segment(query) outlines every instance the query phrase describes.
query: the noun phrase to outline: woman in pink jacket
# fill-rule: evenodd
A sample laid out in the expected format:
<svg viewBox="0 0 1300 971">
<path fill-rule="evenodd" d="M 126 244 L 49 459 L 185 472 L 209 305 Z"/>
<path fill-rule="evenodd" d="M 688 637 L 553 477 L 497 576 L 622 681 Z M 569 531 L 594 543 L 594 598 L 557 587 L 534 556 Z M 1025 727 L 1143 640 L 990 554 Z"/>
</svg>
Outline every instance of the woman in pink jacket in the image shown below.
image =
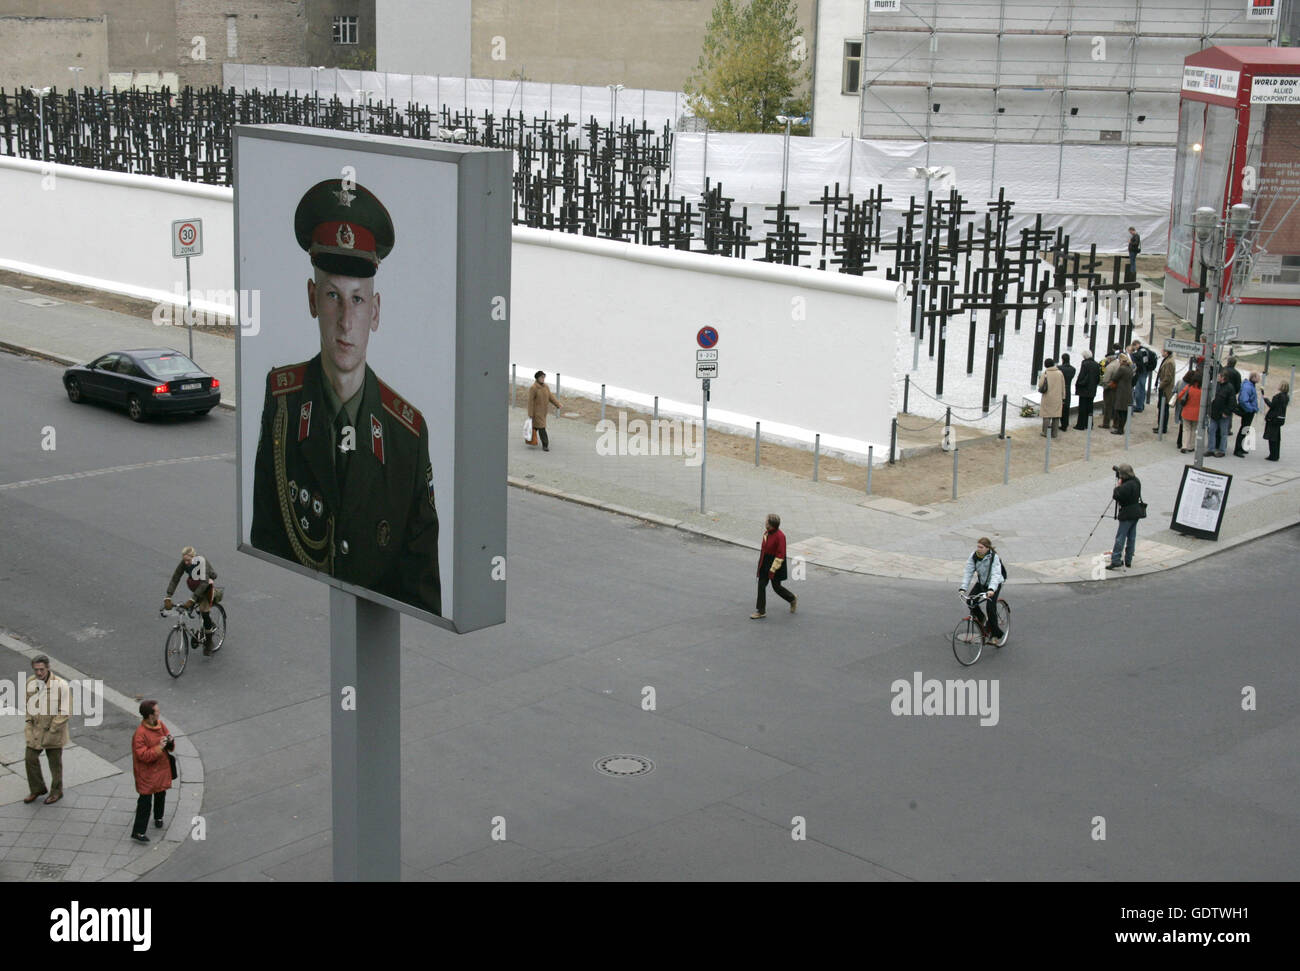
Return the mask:
<svg viewBox="0 0 1300 971">
<path fill-rule="evenodd" d="M 167 754 L 174 748 L 174 739 L 159 717 L 158 701 L 145 699 L 139 708 L 143 721 L 134 734 L 132 746 L 134 776 L 138 798 L 134 823 L 131 835 L 137 842 L 150 842 L 145 832 L 152 801 L 155 828 L 162 828 L 166 791 L 172 783 L 171 761 Z"/>
</svg>

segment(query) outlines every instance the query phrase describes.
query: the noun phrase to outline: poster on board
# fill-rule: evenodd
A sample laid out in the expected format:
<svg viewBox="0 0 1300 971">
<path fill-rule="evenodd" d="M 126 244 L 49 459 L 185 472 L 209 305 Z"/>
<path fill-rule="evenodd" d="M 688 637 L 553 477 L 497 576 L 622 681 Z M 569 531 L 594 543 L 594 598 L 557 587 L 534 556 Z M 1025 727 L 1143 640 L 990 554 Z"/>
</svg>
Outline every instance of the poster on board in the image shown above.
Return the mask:
<svg viewBox="0 0 1300 971">
<path fill-rule="evenodd" d="M 1172 520 L 1169 528 L 1173 531 L 1217 541 L 1220 528 L 1226 508 L 1232 475 L 1189 465 L 1184 468 L 1184 472 L 1177 495 Z"/>
</svg>

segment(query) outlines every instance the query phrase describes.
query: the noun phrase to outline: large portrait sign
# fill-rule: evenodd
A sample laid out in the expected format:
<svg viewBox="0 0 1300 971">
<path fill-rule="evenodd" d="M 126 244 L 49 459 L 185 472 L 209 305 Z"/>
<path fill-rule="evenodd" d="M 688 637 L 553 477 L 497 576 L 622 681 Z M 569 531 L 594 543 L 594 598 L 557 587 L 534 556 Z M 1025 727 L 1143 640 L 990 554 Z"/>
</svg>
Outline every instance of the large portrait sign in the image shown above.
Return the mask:
<svg viewBox="0 0 1300 971">
<path fill-rule="evenodd" d="M 459 633 L 505 620 L 505 530 L 511 155 L 506 151 L 286 126 L 240 126 L 234 130 L 236 282 L 242 301 L 238 345 L 238 549 Z"/>
<path fill-rule="evenodd" d="M 1175 503 L 1170 530 L 1217 541 L 1220 528 L 1226 508 L 1232 475 L 1189 465 L 1185 467 Z"/>
</svg>

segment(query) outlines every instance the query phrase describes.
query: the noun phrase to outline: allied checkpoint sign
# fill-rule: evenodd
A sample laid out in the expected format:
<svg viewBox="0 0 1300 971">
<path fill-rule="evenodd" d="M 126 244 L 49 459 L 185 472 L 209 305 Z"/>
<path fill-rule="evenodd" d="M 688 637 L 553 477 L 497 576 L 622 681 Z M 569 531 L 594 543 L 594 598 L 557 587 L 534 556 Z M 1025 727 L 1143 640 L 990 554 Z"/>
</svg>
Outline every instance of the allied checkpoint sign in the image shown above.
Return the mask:
<svg viewBox="0 0 1300 971">
<path fill-rule="evenodd" d="M 1217 541 L 1221 525 L 1226 509 L 1232 475 L 1189 465 L 1184 468 L 1183 477 L 1178 491 L 1171 523 L 1169 528 L 1173 531 Z"/>
<path fill-rule="evenodd" d="M 239 381 L 237 549 L 460 634 L 505 621 L 507 400 L 509 329 L 511 155 L 502 150 L 277 125 L 236 127 L 234 134 L 236 285 L 243 298 L 236 355 Z"/>
</svg>

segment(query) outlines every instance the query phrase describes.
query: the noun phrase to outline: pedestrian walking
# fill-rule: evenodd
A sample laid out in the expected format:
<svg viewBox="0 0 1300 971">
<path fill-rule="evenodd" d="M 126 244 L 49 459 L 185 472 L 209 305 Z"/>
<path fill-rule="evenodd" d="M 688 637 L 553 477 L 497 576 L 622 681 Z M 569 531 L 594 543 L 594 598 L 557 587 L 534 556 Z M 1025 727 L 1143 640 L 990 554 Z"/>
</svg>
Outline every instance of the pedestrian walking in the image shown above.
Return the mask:
<svg viewBox="0 0 1300 971">
<path fill-rule="evenodd" d="M 1251 371 L 1247 380 L 1243 384 L 1237 400 L 1238 413 L 1242 418 L 1236 439 L 1233 456 L 1238 457 L 1246 457 L 1247 453 L 1243 447 L 1243 440 L 1247 433 L 1247 429 L 1251 427 L 1255 416 L 1259 409 L 1259 399 L 1257 387 L 1262 379 L 1259 372 Z"/>
<path fill-rule="evenodd" d="M 1136 280 L 1137 270 L 1136 259 L 1141 250 L 1141 245 L 1140 236 L 1137 232 L 1135 227 L 1130 226 L 1128 229 L 1129 233 L 1128 248 L 1128 280 Z"/>
<path fill-rule="evenodd" d="M 1197 371 L 1189 371 L 1185 378 L 1185 386 L 1178 394 L 1176 401 L 1179 408 L 1179 416 L 1181 420 L 1181 430 L 1178 442 L 1180 452 L 1186 454 L 1194 451 L 1194 447 L 1196 428 L 1199 418 L 1201 395 L 1201 373 Z"/>
<path fill-rule="evenodd" d="M 1231 419 L 1236 399 L 1236 395 L 1226 372 L 1221 370 L 1218 375 L 1213 397 L 1209 409 L 1210 424 L 1209 429 L 1209 441 L 1206 454 L 1224 458 L 1226 444 L 1229 434 Z"/>
<path fill-rule="evenodd" d="M 174 762 L 171 753 L 174 748 L 174 738 L 160 719 L 158 701 L 145 699 L 138 707 L 143 720 L 135 731 L 132 743 L 132 759 L 136 789 L 138 796 L 131 838 L 139 842 L 150 842 L 146 832 L 151 804 L 155 828 L 162 828 L 167 788 L 171 788 Z"/>
<path fill-rule="evenodd" d="M 1118 521 L 1116 537 L 1107 569 L 1114 570 L 1121 566 L 1131 567 L 1134 555 L 1138 520 L 1146 516 L 1146 506 L 1141 497 L 1141 484 L 1131 465 L 1121 464 L 1113 467 L 1117 477 L 1112 497 L 1116 505 L 1115 517 Z"/>
<path fill-rule="evenodd" d="M 1093 413 L 1096 391 L 1101 379 L 1100 365 L 1093 357 L 1091 350 L 1084 348 L 1081 352 L 1081 363 L 1075 387 L 1078 398 L 1078 416 L 1076 430 L 1085 430 Z"/>
<path fill-rule="evenodd" d="M 29 791 L 23 803 L 31 803 L 43 795 L 45 805 L 57 803 L 63 796 L 63 774 L 62 761 L 63 749 L 70 744 L 70 688 L 66 681 L 52 673 L 48 656 L 40 655 L 31 660 L 34 678 L 27 680 L 25 696 L 25 760 Z M 42 751 L 46 756 L 51 774 L 50 787 L 46 787 L 40 762 Z"/>
<path fill-rule="evenodd" d="M 536 436 L 540 437 L 543 451 L 549 451 L 549 441 L 546 425 L 549 406 L 560 408 L 561 404 L 545 383 L 546 373 L 540 370 L 535 373 L 535 383 L 529 388 L 529 414 Z"/>
<path fill-rule="evenodd" d="M 1070 357 L 1068 353 L 1063 353 L 1058 368 L 1062 374 L 1064 389 L 1062 408 L 1060 420 L 1060 432 L 1066 432 L 1070 426 L 1070 404 L 1076 369 L 1070 362 Z"/>
<path fill-rule="evenodd" d="M 1062 373 L 1055 365 L 1054 359 L 1049 357 L 1044 362 L 1045 369 L 1038 384 L 1038 389 L 1041 393 L 1040 414 L 1042 421 L 1042 430 L 1040 434 L 1043 438 L 1058 424 L 1061 417 L 1066 390 Z"/>
<path fill-rule="evenodd" d="M 1152 432 L 1163 434 L 1167 433 L 1170 404 L 1173 398 L 1176 366 L 1172 351 L 1167 349 L 1162 352 L 1162 357 L 1156 377 L 1158 400 L 1158 408 L 1157 423 Z"/>
<path fill-rule="evenodd" d="M 1114 373 L 1113 383 L 1115 384 L 1113 404 L 1114 426 L 1110 433 L 1117 435 L 1123 434 L 1129 409 L 1133 402 L 1133 369 L 1129 355 L 1121 353 L 1118 358 L 1118 365 Z"/>
<path fill-rule="evenodd" d="M 781 585 L 788 575 L 786 560 L 786 537 L 780 529 L 780 516 L 774 513 L 767 516 L 760 552 L 757 573 L 758 588 L 755 612 L 751 615 L 751 619 L 763 619 L 765 615 L 767 583 L 771 583 L 773 591 L 788 603 L 792 614 L 796 612 L 798 598 Z"/>
<path fill-rule="evenodd" d="M 1264 439 L 1269 443 L 1269 452 L 1267 459 L 1271 461 L 1279 461 L 1280 447 L 1280 430 L 1285 421 L 1286 412 L 1289 401 L 1289 383 L 1282 382 L 1278 391 L 1272 398 L 1264 398 L 1264 404 L 1269 408 L 1265 416 L 1265 424 Z"/>
</svg>

